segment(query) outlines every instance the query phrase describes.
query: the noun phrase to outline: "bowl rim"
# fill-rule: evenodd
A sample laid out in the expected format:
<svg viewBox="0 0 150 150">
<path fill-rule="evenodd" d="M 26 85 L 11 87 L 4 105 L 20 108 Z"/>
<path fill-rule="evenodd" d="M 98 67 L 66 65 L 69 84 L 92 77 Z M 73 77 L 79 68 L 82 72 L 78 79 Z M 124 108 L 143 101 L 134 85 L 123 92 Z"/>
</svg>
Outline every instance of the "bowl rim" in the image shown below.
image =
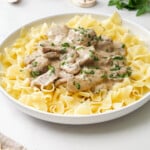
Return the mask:
<svg viewBox="0 0 150 150">
<path fill-rule="evenodd" d="M 115 110 L 111 110 L 107 112 L 92 114 L 83 115 L 77 114 L 72 114 L 74 115 L 68 114 L 63 114 L 47 112 L 40 110 L 37 109 L 31 106 L 29 106 L 19 101 L 13 97 L 5 90 L 0 86 L 0 90 L 7 98 L 11 102 L 17 104 L 17 105 L 22 107 L 31 111 L 39 114 L 52 116 L 56 117 L 67 118 L 84 118 L 95 117 L 100 116 L 107 115 L 115 113 L 118 113 L 125 110 L 130 108 L 139 103 L 145 100 L 147 100 L 146 102 L 148 102 L 147 98 L 148 100 L 148 97 L 150 101 L 150 92 L 146 93 L 144 96 L 132 103 L 126 106 L 119 108 Z M 85 15 L 98 16 L 102 16 L 107 18 L 111 16 L 111 15 L 107 13 L 103 13 L 97 14 L 99 13 L 80 12 L 74 12 L 72 13 L 63 13 L 59 14 L 51 15 L 30 21 L 27 23 L 23 25 L 9 33 L 5 36 L 4 37 L 0 42 L 0 50 L 1 48 L 1 47 L 10 37 L 18 32 L 20 32 L 22 28 L 25 28 L 32 25 L 42 21 L 42 19 L 44 24 L 44 20 L 51 19 L 56 17 L 67 16 L 72 16 L 81 15 L 81 16 Z M 145 32 L 150 35 L 150 31 L 149 30 L 134 22 L 127 19 L 122 19 L 122 23 L 123 22 L 130 24 L 139 28 Z"/>
<path fill-rule="evenodd" d="M 24 109 L 29 109 L 30 111 L 34 111 L 34 112 L 46 115 L 50 115 L 51 117 L 51 115 L 57 117 L 73 118 L 82 118 L 95 117 L 105 115 L 116 113 L 120 113 L 119 112 L 132 107 L 139 103 L 145 101 L 143 100 L 147 100 L 146 103 L 148 100 L 147 101 L 148 97 L 150 101 L 150 92 L 145 94 L 143 97 L 136 101 L 126 106 L 119 108 L 115 110 L 111 110 L 107 112 L 92 114 L 82 115 L 78 114 L 77 116 L 77 114 L 73 115 L 69 114 L 66 115 L 66 114 L 53 113 L 40 110 L 37 109 L 31 106 L 29 106 L 19 101 L 13 97 L 6 91 L 0 86 L 0 92 L 1 90 L 3 94 L 7 97 L 10 102 L 17 104 L 17 105 L 26 108 Z"/>
</svg>

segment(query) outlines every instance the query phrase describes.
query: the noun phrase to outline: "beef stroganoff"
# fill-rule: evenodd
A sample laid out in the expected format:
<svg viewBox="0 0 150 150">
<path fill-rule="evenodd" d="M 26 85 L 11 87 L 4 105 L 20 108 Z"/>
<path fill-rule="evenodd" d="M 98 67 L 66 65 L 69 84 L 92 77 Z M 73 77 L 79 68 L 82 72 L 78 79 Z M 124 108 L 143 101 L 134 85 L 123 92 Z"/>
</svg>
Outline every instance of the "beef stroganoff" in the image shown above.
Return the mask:
<svg viewBox="0 0 150 150">
<path fill-rule="evenodd" d="M 82 16 L 76 16 L 70 20 L 65 24 L 47 24 L 45 23 L 37 27 L 33 27 L 29 30 L 23 29 L 20 36 L 13 45 L 4 49 L 4 52 L 0 53 L 1 65 L 2 67 L 0 75 L 1 80 L 0 83 L 5 90 L 17 100 L 27 105 L 46 112 L 65 114 L 92 114 L 115 110 L 126 106 L 140 99 L 145 94 L 150 91 L 150 53 L 142 41 L 123 26 L 120 16 L 115 12 L 111 17 L 106 20 L 100 21 L 88 15 Z"/>
</svg>

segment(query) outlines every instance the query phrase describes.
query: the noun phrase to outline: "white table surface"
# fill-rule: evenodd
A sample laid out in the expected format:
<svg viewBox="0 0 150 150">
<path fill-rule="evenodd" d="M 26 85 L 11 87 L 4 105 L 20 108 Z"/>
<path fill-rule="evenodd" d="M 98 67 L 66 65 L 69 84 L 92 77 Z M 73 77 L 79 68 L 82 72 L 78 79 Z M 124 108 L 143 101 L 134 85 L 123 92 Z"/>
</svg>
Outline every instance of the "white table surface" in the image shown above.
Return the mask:
<svg viewBox="0 0 150 150">
<path fill-rule="evenodd" d="M 141 108 L 134 112 L 126 116 L 119 119 L 104 123 L 92 125 L 82 126 L 74 126 L 60 125 L 41 121 L 28 116 L 15 108 L 7 99 L 1 92 L 0 95 L 0 132 L 1 132 L 21 143 L 31 150 L 101 150 L 99 149 L 108 150 L 150 150 L 150 102 L 146 104 Z M 114 7 L 107 7 L 108 0 L 99 0 L 97 5 L 92 8 L 79 8 L 71 4 L 71 0 L 22 0 L 20 4 L 14 5 L 7 4 L 7 0 L 0 0 L 0 39 L 1 39 L 8 34 L 17 28 L 33 20 L 47 16 L 62 13 L 78 12 L 105 13 L 111 14 L 117 9 Z M 126 10 L 121 10 L 119 12 L 123 18 L 129 19 L 138 23 L 150 30 L 150 14 L 147 14 L 140 17 L 136 17 L 134 12 L 129 12 Z"/>
</svg>

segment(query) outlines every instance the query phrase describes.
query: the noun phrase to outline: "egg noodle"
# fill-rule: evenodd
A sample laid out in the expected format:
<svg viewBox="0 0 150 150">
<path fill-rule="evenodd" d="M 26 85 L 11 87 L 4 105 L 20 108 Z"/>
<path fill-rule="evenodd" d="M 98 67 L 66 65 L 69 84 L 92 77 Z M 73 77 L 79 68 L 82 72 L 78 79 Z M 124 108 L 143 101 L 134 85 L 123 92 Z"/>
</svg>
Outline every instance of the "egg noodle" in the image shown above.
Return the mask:
<svg viewBox="0 0 150 150">
<path fill-rule="evenodd" d="M 97 35 L 105 35 L 109 37 L 113 40 L 122 42 L 126 45 L 127 55 L 126 57 L 127 61 L 127 65 L 132 68 L 132 75 L 126 78 L 121 82 L 115 83 L 111 90 L 107 91 L 108 90 L 103 89 L 97 94 L 91 91 L 83 92 L 79 92 L 72 94 L 68 92 L 65 86 L 60 86 L 56 89 L 53 84 L 41 89 L 34 87 L 30 87 L 30 75 L 28 71 L 24 69 L 24 58 L 28 55 L 37 50 L 36 45 L 41 41 L 47 39 L 46 34 L 51 26 L 45 23 L 37 27 L 33 27 L 29 30 L 23 29 L 19 37 L 12 46 L 6 48 L 0 52 L 0 61 L 1 65 L 0 80 L 0 85 L 12 96 L 17 100 L 27 105 L 46 112 L 64 114 L 86 114 L 84 115 L 90 114 L 101 113 L 121 108 L 130 104 L 138 100 L 150 91 L 150 53 L 148 49 L 140 39 L 131 33 L 126 28 L 122 26 L 122 22 L 120 16 L 115 12 L 111 17 L 106 20 L 100 21 L 88 15 L 82 16 L 76 16 L 74 17 L 66 23 L 67 26 L 73 28 L 82 27 L 86 29 L 89 28 L 94 29 Z"/>
</svg>

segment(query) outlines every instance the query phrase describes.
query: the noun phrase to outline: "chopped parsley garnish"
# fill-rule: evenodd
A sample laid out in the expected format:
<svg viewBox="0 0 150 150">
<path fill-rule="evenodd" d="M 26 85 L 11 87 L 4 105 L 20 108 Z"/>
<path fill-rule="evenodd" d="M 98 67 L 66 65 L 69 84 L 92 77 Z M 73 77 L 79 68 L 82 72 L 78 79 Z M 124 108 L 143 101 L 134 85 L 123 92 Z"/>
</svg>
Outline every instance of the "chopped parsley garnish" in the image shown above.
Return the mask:
<svg viewBox="0 0 150 150">
<path fill-rule="evenodd" d="M 75 28 L 72 30 L 77 31 L 79 30 Z"/>
<path fill-rule="evenodd" d="M 62 52 L 66 53 L 64 52 L 66 52 L 68 47 L 70 47 L 70 44 L 66 42 L 61 44 L 62 48 L 62 50 L 61 48 Z"/>
<path fill-rule="evenodd" d="M 75 46 L 71 46 L 72 49 L 76 49 L 76 47 Z"/>
<path fill-rule="evenodd" d="M 94 74 L 95 73 L 94 70 L 83 70 L 80 72 L 87 74 Z"/>
<path fill-rule="evenodd" d="M 91 49 L 90 52 L 90 56 L 94 61 L 98 61 L 99 59 L 94 53 Z"/>
<path fill-rule="evenodd" d="M 32 61 L 32 66 L 35 67 L 37 66 L 38 62 L 34 61 L 33 63 Z"/>
<path fill-rule="evenodd" d="M 125 48 L 125 44 L 122 44 L 122 48 Z"/>
<path fill-rule="evenodd" d="M 108 76 L 111 78 L 121 78 L 130 77 L 132 73 L 132 71 L 130 67 L 127 67 L 127 71 L 126 72 L 121 74 L 119 73 L 116 74 L 115 72 L 113 75 L 113 73 Z"/>
<path fill-rule="evenodd" d="M 40 75 L 40 72 L 38 71 L 31 71 L 31 76 L 34 78 Z"/>
<path fill-rule="evenodd" d="M 55 73 L 55 67 L 54 67 L 50 65 L 48 65 L 48 69 L 51 73 Z"/>
<path fill-rule="evenodd" d="M 116 78 L 116 75 L 115 74 L 111 74 L 110 73 L 109 78 Z"/>
<path fill-rule="evenodd" d="M 106 73 L 100 76 L 102 77 L 100 78 L 107 79 L 107 74 Z"/>
<path fill-rule="evenodd" d="M 94 61 L 98 61 L 100 59 L 96 56 L 94 56 L 93 59 Z"/>
<path fill-rule="evenodd" d="M 122 56 L 115 56 L 114 55 L 113 60 L 123 60 L 125 58 Z"/>
<path fill-rule="evenodd" d="M 130 77 L 132 72 L 128 72 L 128 70 L 126 73 L 122 74 L 118 74 L 117 77 L 120 78 Z"/>
<path fill-rule="evenodd" d="M 84 49 L 83 48 L 83 47 L 77 47 L 76 50 Z"/>
<path fill-rule="evenodd" d="M 85 32 L 84 31 L 80 31 L 81 34 L 85 34 Z"/>
<path fill-rule="evenodd" d="M 55 46 L 55 44 L 53 43 L 51 43 L 51 46 Z"/>
<path fill-rule="evenodd" d="M 66 62 L 64 61 L 62 62 L 61 63 L 62 66 L 66 64 Z"/>
<path fill-rule="evenodd" d="M 78 83 L 74 81 L 73 83 L 75 87 L 79 90 L 81 88 L 79 83 Z"/>
<path fill-rule="evenodd" d="M 82 27 L 77 27 L 79 28 L 75 31 L 79 31 L 81 35 L 82 34 L 86 34 L 87 33 L 87 29 L 85 29 Z"/>
<path fill-rule="evenodd" d="M 45 47 L 43 46 L 45 45 L 40 43 L 40 46 L 43 47 Z"/>
<path fill-rule="evenodd" d="M 128 77 L 131 76 L 132 72 L 132 71 L 131 67 L 127 67 L 127 71 Z"/>
<path fill-rule="evenodd" d="M 122 78 L 128 77 L 127 73 L 123 73 L 125 74 L 119 74 L 115 77 Z"/>
<path fill-rule="evenodd" d="M 66 42 L 61 45 L 63 47 L 70 47 L 70 44 Z"/>
<path fill-rule="evenodd" d="M 88 46 L 91 46 L 91 42 L 88 42 Z"/>
<path fill-rule="evenodd" d="M 101 35 L 97 37 L 98 40 L 103 41 L 103 40 Z"/>
<path fill-rule="evenodd" d="M 120 70 L 121 67 L 118 65 L 114 65 L 116 66 L 110 69 L 111 71 L 115 71 Z"/>
<path fill-rule="evenodd" d="M 66 49 L 68 48 L 64 47 L 60 50 L 64 53 L 68 50 Z"/>
<path fill-rule="evenodd" d="M 91 36 L 92 35 L 88 34 L 88 38 L 91 38 Z"/>
</svg>

